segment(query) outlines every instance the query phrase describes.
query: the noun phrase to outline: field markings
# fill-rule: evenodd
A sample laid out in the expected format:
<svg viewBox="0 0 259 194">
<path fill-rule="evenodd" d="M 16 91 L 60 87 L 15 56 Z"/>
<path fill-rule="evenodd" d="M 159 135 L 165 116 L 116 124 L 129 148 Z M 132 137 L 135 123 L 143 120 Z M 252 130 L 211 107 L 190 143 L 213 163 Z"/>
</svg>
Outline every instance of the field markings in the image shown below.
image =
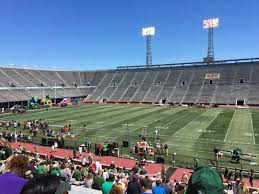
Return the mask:
<svg viewBox="0 0 259 194">
<path fill-rule="evenodd" d="M 252 131 L 253 144 L 255 144 L 255 135 L 254 130 L 252 117 L 252 113 L 250 113 L 251 129 Z"/>
<path fill-rule="evenodd" d="M 236 110 L 235 108 L 235 111 L 230 122 L 227 132 L 224 139 L 224 142 L 226 142 L 227 137 L 231 127 L 233 121 L 236 113 L 237 108 Z"/>
<path fill-rule="evenodd" d="M 105 128 L 110 125 L 117 125 L 115 124 L 121 125 L 113 129 L 117 128 L 121 128 L 119 127 L 122 125 L 118 123 L 124 122 L 128 122 L 126 121 L 132 119 L 136 117 L 142 117 L 140 116 L 145 115 L 147 114 L 146 118 L 149 117 L 153 116 L 148 114 L 153 114 L 154 112 L 158 112 L 162 110 L 163 109 L 158 109 L 154 110 L 150 109 L 143 109 L 145 110 L 140 110 L 139 109 L 138 114 L 131 113 L 132 117 L 128 115 L 131 115 L 129 114 L 122 114 L 125 116 L 119 117 L 124 119 L 117 120 L 119 119 L 114 119 L 114 118 L 110 121 L 112 122 L 106 122 L 105 125 L 99 126 L 95 128 L 97 129 L 101 129 Z M 126 111 L 125 113 L 127 113 Z M 129 124 L 131 124 L 130 122 Z M 136 124 L 135 122 L 134 124 Z M 138 115 L 139 114 L 141 115 Z"/>
<path fill-rule="evenodd" d="M 145 123 L 144 125 L 140 124 L 142 125 L 135 123 L 137 125 L 135 125 L 137 129 L 132 131 L 134 131 L 138 130 L 141 126 L 142 128 L 145 127 L 153 128 L 150 126 L 149 125 L 165 118 L 166 117 L 162 117 L 155 120 L 150 121 L 152 122 Z M 174 111 L 172 115 L 173 115 L 186 109 L 176 109 L 178 110 Z M 140 121 L 144 120 L 142 119 L 140 120 L 138 121 Z M 153 116 L 152 114 L 151 119 Z"/>
<path fill-rule="evenodd" d="M 150 125 L 160 120 L 164 119 L 163 115 L 160 114 L 157 119 L 154 120 L 154 115 L 150 115 L 146 117 L 142 118 L 136 122 L 135 121 L 134 129 L 133 129 L 129 127 L 128 129 L 130 133 L 139 134 L 141 133 L 141 129 L 148 126 L 150 127 L 148 128 L 153 128 L 153 126 L 149 126 Z M 125 134 L 126 131 L 120 131 L 116 130 L 121 127 L 120 126 L 118 127 L 113 127 L 113 128 L 108 130 L 108 131 L 103 128 L 105 127 L 99 127 L 95 128 L 99 131 L 102 131 L 102 135 L 105 134 L 106 137 L 112 135 L 113 137 L 116 136 L 114 133 L 123 132 L 120 134 Z M 171 110 L 169 111 L 173 113 L 173 115 L 179 112 L 186 110 L 187 109 L 177 108 L 175 110 L 174 108 L 172 112 Z M 120 120 L 119 122 L 115 122 L 115 124 L 123 121 L 125 120 Z M 147 120 L 152 120 L 151 122 L 147 122 Z M 117 137 L 119 138 L 123 137 L 121 136 Z M 109 132 L 107 133 L 103 133 L 105 132 Z M 151 113 L 155 112 L 153 111 L 154 112 L 149 112 Z M 138 116 L 141 117 L 141 115 Z M 134 115 L 133 119 L 135 117 Z M 126 121 L 128 119 L 127 117 Z M 145 123 L 142 122 L 145 121 Z M 169 110 L 164 110 L 167 111 Z M 110 133 L 111 132 L 113 133 Z"/>
<path fill-rule="evenodd" d="M 193 148 L 197 149 L 195 151 L 195 152 L 199 152 L 210 153 L 213 148 L 214 147 L 209 147 L 213 145 L 218 145 L 219 142 L 223 143 L 223 141 L 221 141 L 213 140 L 218 144 L 213 144 L 213 141 L 211 140 L 202 140 L 201 143 L 207 145 L 208 143 L 208 141 L 210 141 L 209 146 L 198 146 L 192 147 L 194 146 L 189 146 L 191 144 L 186 144 L 190 142 L 190 140 L 194 140 L 192 138 L 174 137 L 169 141 L 171 142 L 166 142 L 170 149 L 177 147 L 181 148 L 181 150 L 188 150 L 194 152 Z M 87 137 L 91 140 L 92 139 L 96 140 L 99 139 L 108 138 L 111 140 L 123 140 L 116 137 L 114 138 L 114 136 L 99 135 L 96 137 Z M 242 148 L 252 149 L 251 144 L 245 144 L 241 146 L 243 147 Z M 230 149 L 229 147 L 230 151 L 234 145 L 236 148 L 236 146 L 240 146 L 239 142 L 235 142 L 237 143 L 230 143 L 228 144 L 233 146 Z M 258 156 L 259 154 L 254 151 L 253 151 L 249 153 Z M 152 140 L 152 137 L 148 137 L 150 138 L 149 142 L 153 141 Z M 176 141 L 180 141 L 181 142 L 176 142 Z M 187 145 L 187 146 L 183 146 L 183 145 Z M 253 148 L 256 150 L 254 147 Z M 121 131 L 120 133 L 122 133 Z M 163 136 L 165 136 L 164 134 Z M 114 139 L 112 139 L 113 137 Z"/>
<path fill-rule="evenodd" d="M 219 114 L 215 114 L 215 115 L 212 120 L 208 123 L 207 127 L 202 130 L 199 134 L 196 134 L 198 135 L 193 138 L 198 139 L 202 133 L 204 133 L 211 124 L 218 116 L 222 111 L 222 110 L 217 113 Z"/>
<path fill-rule="evenodd" d="M 168 123 L 167 124 L 162 126 L 164 129 L 169 129 L 167 128 L 169 127 L 166 128 L 165 126 L 168 126 L 175 122 L 184 117 L 187 116 L 193 112 L 188 112 L 188 113 L 181 116 Z M 168 130 L 165 131 L 167 132 Z"/>
<path fill-rule="evenodd" d="M 209 111 L 209 109 L 207 110 L 201 114 L 197 116 L 197 117 L 193 119 L 186 125 L 176 132 L 173 136 L 177 136 L 178 134 L 182 133 L 183 130 L 187 128 L 185 127 L 187 127 L 192 124 L 194 124 L 192 122 L 198 119 L 202 116 Z"/>
<path fill-rule="evenodd" d="M 243 142 L 245 143 L 254 144 L 253 136 L 252 131 L 252 125 L 250 115 L 249 113 L 248 115 L 246 110 L 237 109 L 239 110 L 236 110 L 235 114 L 233 114 L 233 120 L 230 126 L 229 127 L 229 131 L 227 136 L 225 142 Z M 229 122 L 231 122 L 230 120 Z"/>
</svg>

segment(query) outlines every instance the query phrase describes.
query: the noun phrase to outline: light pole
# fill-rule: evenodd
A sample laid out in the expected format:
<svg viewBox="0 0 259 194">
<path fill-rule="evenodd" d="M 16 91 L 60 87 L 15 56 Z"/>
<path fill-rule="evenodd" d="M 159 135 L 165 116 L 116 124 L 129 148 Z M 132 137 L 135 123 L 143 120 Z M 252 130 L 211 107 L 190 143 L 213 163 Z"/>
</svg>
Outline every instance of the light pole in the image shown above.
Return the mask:
<svg viewBox="0 0 259 194">
<path fill-rule="evenodd" d="M 219 18 L 210 18 L 212 19 L 203 20 L 203 27 L 204 29 L 208 29 L 208 48 L 207 57 L 204 58 L 204 62 L 208 63 L 207 64 L 215 62 L 214 61 L 214 51 L 213 34 L 213 29 L 217 27 L 218 27 L 219 23 Z"/>
<path fill-rule="evenodd" d="M 142 36 L 145 36 L 146 38 L 146 65 L 147 67 L 151 65 L 152 65 L 152 48 L 151 44 L 152 36 L 156 35 L 155 34 L 155 27 L 145 27 L 147 28 L 142 28 Z"/>
</svg>

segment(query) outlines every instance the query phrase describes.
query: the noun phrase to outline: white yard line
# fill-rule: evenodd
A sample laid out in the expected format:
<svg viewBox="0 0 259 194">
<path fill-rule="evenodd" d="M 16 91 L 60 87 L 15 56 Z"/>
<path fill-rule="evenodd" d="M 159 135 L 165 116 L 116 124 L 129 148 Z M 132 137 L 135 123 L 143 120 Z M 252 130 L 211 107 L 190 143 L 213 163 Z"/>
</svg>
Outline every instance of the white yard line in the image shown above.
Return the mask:
<svg viewBox="0 0 259 194">
<path fill-rule="evenodd" d="M 225 143 L 231 126 L 236 113 L 236 108 L 235 111 L 233 115 L 229 126 L 226 134 L 224 140 Z"/>
<path fill-rule="evenodd" d="M 253 125 L 252 116 L 250 112 L 250 114 L 251 128 L 252 132 L 253 144 L 255 144 L 255 137 Z"/>
<path fill-rule="evenodd" d="M 206 130 L 210 125 L 218 116 L 222 111 L 217 114 L 215 114 L 215 117 L 208 123 L 207 127 L 203 129 L 201 133 L 196 136 L 195 139 L 198 139 L 201 134 L 205 131 L 206 131 Z"/>
<path fill-rule="evenodd" d="M 209 109 L 207 110 L 206 111 L 202 113 L 198 116 L 192 120 L 186 125 L 176 132 L 174 135 L 176 135 L 180 133 L 188 126 L 194 121 L 198 119 L 202 116 L 204 116 L 202 115 L 206 113 L 210 110 Z"/>
</svg>

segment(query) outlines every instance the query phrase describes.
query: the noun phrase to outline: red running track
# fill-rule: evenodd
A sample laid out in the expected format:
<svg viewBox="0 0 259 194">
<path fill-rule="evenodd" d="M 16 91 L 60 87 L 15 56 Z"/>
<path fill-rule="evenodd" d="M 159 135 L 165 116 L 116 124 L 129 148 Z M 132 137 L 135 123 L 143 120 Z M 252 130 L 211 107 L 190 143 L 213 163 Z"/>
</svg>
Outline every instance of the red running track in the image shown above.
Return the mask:
<svg viewBox="0 0 259 194">
<path fill-rule="evenodd" d="M 52 154 L 59 157 L 63 158 L 68 157 L 73 157 L 73 155 L 72 150 L 58 148 L 56 153 L 51 153 L 51 147 L 35 145 L 36 144 L 30 144 L 18 142 L 19 143 L 11 143 L 12 148 L 18 148 L 18 144 L 24 147 L 27 151 L 34 152 L 34 148 L 38 146 L 38 152 L 41 154 L 46 154 L 49 156 Z M 135 165 L 136 161 L 135 160 L 119 158 L 120 157 L 104 156 L 100 157 L 93 154 L 92 155 L 94 159 L 94 160 L 99 159 L 100 159 L 101 164 L 105 165 L 103 166 L 108 166 L 114 161 L 115 166 L 122 167 L 124 167 L 128 169 L 132 169 Z M 160 174 L 162 166 L 163 165 L 159 164 L 147 163 L 149 164 L 145 166 L 145 168 L 149 175 L 151 175 Z M 88 153 L 83 153 L 83 156 L 88 157 Z M 165 166 L 166 170 L 169 166 Z M 77 161 L 80 161 L 79 157 Z"/>
</svg>

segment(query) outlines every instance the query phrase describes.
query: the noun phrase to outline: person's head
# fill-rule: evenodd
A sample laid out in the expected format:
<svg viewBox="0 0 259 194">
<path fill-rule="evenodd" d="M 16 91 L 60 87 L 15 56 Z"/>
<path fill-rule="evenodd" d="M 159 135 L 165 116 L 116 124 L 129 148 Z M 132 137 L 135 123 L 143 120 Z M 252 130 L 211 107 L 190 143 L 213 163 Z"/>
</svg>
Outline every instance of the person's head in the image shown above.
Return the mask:
<svg viewBox="0 0 259 194">
<path fill-rule="evenodd" d="M 61 181 L 59 177 L 54 175 L 50 175 L 46 174 L 47 175 L 40 175 L 33 178 L 28 181 L 24 186 L 20 194 L 47 194 L 45 193 L 52 194 L 67 194 L 68 192 L 71 188 L 69 184 Z"/>
<path fill-rule="evenodd" d="M 115 175 L 114 174 L 110 174 L 109 176 L 109 180 L 110 182 L 114 182 L 115 178 Z"/>
<path fill-rule="evenodd" d="M 157 179 L 156 181 L 156 185 L 159 186 L 162 184 L 162 180 L 161 179 Z"/>
<path fill-rule="evenodd" d="M 93 174 L 92 173 L 88 173 L 86 177 L 86 181 L 87 180 L 93 179 Z"/>
<path fill-rule="evenodd" d="M 132 178 L 132 181 L 138 181 L 139 179 L 139 174 L 134 174 Z"/>
<path fill-rule="evenodd" d="M 9 142 L 4 138 L 0 138 L 0 160 L 5 160 L 9 158 L 13 153 L 13 151 Z"/>
<path fill-rule="evenodd" d="M 196 169 L 192 175 L 188 183 L 186 194 L 206 193 L 207 194 L 224 194 L 225 192 L 225 187 L 223 184 L 222 178 L 220 174 L 215 170 L 210 167 L 200 167 Z"/>
<path fill-rule="evenodd" d="M 24 155 L 13 155 L 7 160 L 6 167 L 6 171 L 18 175 L 16 176 L 24 177 L 25 173 L 28 169 L 29 161 L 28 157 Z"/>
<path fill-rule="evenodd" d="M 152 190 L 152 181 L 149 179 L 144 179 L 143 183 L 143 187 L 144 191 L 151 190 Z"/>
</svg>

